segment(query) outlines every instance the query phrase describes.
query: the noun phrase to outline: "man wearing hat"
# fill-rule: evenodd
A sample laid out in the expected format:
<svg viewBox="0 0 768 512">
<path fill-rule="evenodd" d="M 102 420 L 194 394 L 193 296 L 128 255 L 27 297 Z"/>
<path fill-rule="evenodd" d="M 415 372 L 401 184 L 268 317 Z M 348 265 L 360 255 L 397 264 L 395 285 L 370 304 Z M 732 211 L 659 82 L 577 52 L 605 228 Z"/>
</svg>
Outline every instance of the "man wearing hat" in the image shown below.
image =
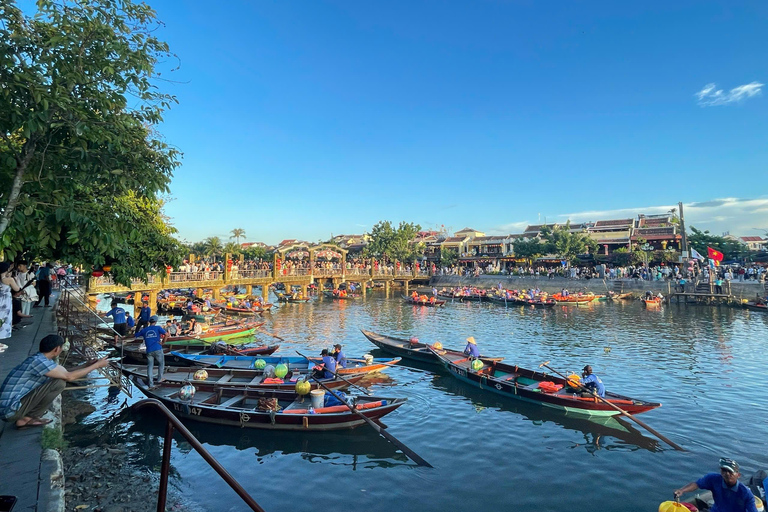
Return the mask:
<svg viewBox="0 0 768 512">
<path fill-rule="evenodd" d="M 583 368 L 582 375 L 581 385 L 589 391 L 589 393 L 584 393 L 583 396 L 592 396 L 595 394 L 601 397 L 605 398 L 605 387 L 601 379 L 596 375 L 592 373 L 592 367 L 588 365 Z"/>
<path fill-rule="evenodd" d="M 708 490 L 712 492 L 714 504 L 710 512 L 757 512 L 755 497 L 748 487 L 738 480 L 741 475 L 739 471 L 739 466 L 733 459 L 721 458 L 719 462 L 720 473 L 709 473 L 696 481 L 674 491 L 675 498 L 685 493 L 700 489 Z"/>
<path fill-rule="evenodd" d="M 147 358 L 147 375 L 149 388 L 154 388 L 153 384 L 154 362 L 157 361 L 159 366 L 158 377 L 158 383 L 164 381 L 163 375 L 164 369 L 164 357 L 162 344 L 167 332 L 161 327 L 157 325 L 158 316 L 151 316 L 149 320 L 149 326 L 145 327 L 134 336 L 137 338 L 143 338 L 145 343 Z"/>
<path fill-rule="evenodd" d="M 480 353 L 475 340 L 474 337 L 469 337 L 465 340 L 468 342 L 464 350 L 464 354 L 471 358 L 476 359 L 480 357 Z"/>
<path fill-rule="evenodd" d="M 335 344 L 333 354 L 336 361 L 338 367 L 346 368 L 347 360 L 345 355 L 342 350 L 342 344 Z"/>
<path fill-rule="evenodd" d="M 336 361 L 329 353 L 328 349 L 322 349 L 321 353 L 324 369 L 323 378 L 331 378 L 335 377 L 336 369 L 337 366 Z"/>
</svg>

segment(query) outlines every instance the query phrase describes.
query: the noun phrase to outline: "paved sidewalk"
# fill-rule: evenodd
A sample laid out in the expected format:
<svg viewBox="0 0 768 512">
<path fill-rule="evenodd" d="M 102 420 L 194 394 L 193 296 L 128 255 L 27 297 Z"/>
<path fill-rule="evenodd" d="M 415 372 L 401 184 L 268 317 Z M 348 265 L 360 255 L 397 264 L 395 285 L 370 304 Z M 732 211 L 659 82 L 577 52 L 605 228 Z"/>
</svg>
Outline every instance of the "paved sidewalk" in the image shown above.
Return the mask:
<svg viewBox="0 0 768 512">
<path fill-rule="evenodd" d="M 18 500 L 12 512 L 48 511 L 51 488 L 51 473 L 53 464 L 48 460 L 42 461 L 43 450 L 41 446 L 42 428 L 34 428 L 18 431 L 13 424 L 0 421 L 0 495 L 14 495 Z M 8 349 L 0 355 L 0 385 L 12 369 L 29 356 L 38 352 L 39 341 L 42 337 L 55 332 L 55 307 L 58 294 L 51 297 L 52 307 L 40 307 L 32 309 L 33 323 L 13 332 L 12 337 L 1 342 L 8 345 Z"/>
</svg>

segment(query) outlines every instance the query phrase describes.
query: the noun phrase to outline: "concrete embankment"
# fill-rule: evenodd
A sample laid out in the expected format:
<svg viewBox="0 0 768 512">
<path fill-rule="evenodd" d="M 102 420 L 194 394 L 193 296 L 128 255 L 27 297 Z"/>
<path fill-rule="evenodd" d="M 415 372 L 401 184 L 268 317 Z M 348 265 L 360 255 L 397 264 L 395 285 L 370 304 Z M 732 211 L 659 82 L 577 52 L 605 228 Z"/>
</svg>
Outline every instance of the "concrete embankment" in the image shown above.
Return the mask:
<svg viewBox="0 0 768 512">
<path fill-rule="evenodd" d="M 660 292 L 665 295 L 674 290 L 675 283 L 671 281 L 646 281 L 631 279 L 569 279 L 558 277 L 551 279 L 546 277 L 489 275 L 475 277 L 451 276 L 436 276 L 431 279 L 430 285 L 439 289 L 443 287 L 471 286 L 485 289 L 496 288 L 500 282 L 504 289 L 521 289 L 537 288 L 550 294 L 559 292 L 565 287 L 572 293 L 582 292 L 587 293 L 603 294 L 608 290 L 618 292 L 630 292 L 640 295 L 647 291 Z M 764 285 L 755 281 L 741 282 L 735 281 L 730 283 L 730 294 L 737 298 L 752 299 L 758 294 L 764 294 Z M 694 285 L 689 282 L 686 289 L 692 292 Z"/>
</svg>

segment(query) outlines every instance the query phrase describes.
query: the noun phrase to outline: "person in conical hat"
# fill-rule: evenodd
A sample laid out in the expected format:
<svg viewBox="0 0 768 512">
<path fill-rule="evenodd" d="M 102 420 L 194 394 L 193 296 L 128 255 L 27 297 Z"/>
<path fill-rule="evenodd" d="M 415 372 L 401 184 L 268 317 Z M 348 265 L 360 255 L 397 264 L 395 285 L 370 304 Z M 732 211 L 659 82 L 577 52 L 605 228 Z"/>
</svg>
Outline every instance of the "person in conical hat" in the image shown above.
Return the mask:
<svg viewBox="0 0 768 512">
<path fill-rule="evenodd" d="M 480 354 L 474 337 L 469 336 L 466 340 L 467 344 L 464 350 L 464 354 L 471 358 L 479 358 Z"/>
</svg>

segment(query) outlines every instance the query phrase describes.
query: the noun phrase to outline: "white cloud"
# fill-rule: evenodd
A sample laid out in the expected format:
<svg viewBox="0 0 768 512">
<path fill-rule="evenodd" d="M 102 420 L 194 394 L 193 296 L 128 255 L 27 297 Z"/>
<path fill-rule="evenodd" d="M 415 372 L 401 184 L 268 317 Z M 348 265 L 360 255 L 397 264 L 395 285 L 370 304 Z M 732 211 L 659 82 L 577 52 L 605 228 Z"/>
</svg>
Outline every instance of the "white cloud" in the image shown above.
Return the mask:
<svg viewBox="0 0 768 512">
<path fill-rule="evenodd" d="M 762 235 L 768 231 L 768 197 L 752 199 L 734 198 L 722 198 L 699 202 L 683 203 L 686 226 L 689 230 L 691 226 L 719 235 L 725 232 L 740 236 L 755 235 Z M 564 222 L 569 219 L 573 222 L 583 222 L 601 220 L 628 218 L 634 217 L 638 214 L 657 214 L 669 212 L 672 208 L 677 208 L 677 204 L 626 208 L 610 210 L 593 210 L 557 215 L 557 221 Z"/>
<path fill-rule="evenodd" d="M 489 230 L 489 235 L 501 235 L 522 233 L 527 226 L 531 224 L 528 220 L 524 221 L 514 222 L 494 227 Z"/>
<path fill-rule="evenodd" d="M 764 84 L 755 81 L 736 87 L 727 92 L 716 88 L 716 84 L 712 83 L 708 84 L 700 91 L 695 94 L 700 106 L 718 106 L 741 102 L 741 101 L 761 94 L 761 91 Z"/>
</svg>

